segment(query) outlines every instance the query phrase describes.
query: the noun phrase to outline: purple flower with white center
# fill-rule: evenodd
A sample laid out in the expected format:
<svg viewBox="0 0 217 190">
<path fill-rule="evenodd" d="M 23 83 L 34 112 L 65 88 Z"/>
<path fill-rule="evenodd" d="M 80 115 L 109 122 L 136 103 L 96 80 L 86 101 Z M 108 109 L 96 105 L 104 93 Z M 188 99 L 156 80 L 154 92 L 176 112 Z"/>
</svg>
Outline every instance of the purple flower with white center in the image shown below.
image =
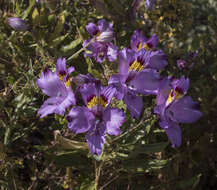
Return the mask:
<svg viewBox="0 0 217 190">
<path fill-rule="evenodd" d="M 154 8 L 154 7 L 156 0 L 146 0 L 146 1 L 145 5 L 148 10 L 153 10 Z"/>
<path fill-rule="evenodd" d="M 72 105 L 75 105 L 76 101 L 70 85 L 68 85 L 68 80 L 66 80 L 65 84 L 64 82 L 60 80 L 57 74 L 52 72 L 48 69 L 47 69 L 43 72 L 42 72 L 41 76 L 36 82 L 39 88 L 41 88 L 43 92 L 44 93 L 50 97 L 46 100 L 38 111 L 39 116 L 42 118 L 50 114 L 55 113 L 61 115 L 63 115 L 66 109 Z"/>
<path fill-rule="evenodd" d="M 160 120 L 159 125 L 165 130 L 167 135 L 171 142 L 173 147 L 179 147 L 181 144 L 181 130 L 179 126 L 179 123 L 192 123 L 198 120 L 202 115 L 203 114 L 199 111 L 199 107 L 197 102 L 194 102 L 190 96 L 184 96 L 186 93 L 189 86 L 189 80 L 183 77 L 180 79 L 167 78 L 163 80 L 162 81 L 160 85 L 157 97 L 157 106 L 156 106 L 154 111 L 158 116 Z"/>
<path fill-rule="evenodd" d="M 126 49 L 121 50 L 119 54 L 119 74 L 112 75 L 108 83 L 116 88 L 116 92 L 115 97 L 120 100 L 123 99 L 127 106 L 130 111 L 132 117 L 139 118 L 142 110 L 143 105 L 142 101 L 142 97 L 137 94 L 140 93 L 147 95 L 150 94 L 157 94 L 158 89 L 161 78 L 157 72 L 157 71 L 152 68 L 163 68 L 159 63 L 154 66 L 150 62 L 150 52 L 148 53 L 144 50 L 137 53 L 130 49 L 124 48 Z"/>
<path fill-rule="evenodd" d="M 10 26 L 14 29 L 18 31 L 26 31 L 28 30 L 28 26 L 25 22 L 25 21 L 20 18 L 14 17 L 10 17 L 9 19 L 8 17 L 8 22 Z"/>
<path fill-rule="evenodd" d="M 131 37 L 130 45 L 132 49 L 136 51 L 140 51 L 141 49 L 145 49 L 147 51 L 154 50 L 156 47 L 158 43 L 158 38 L 156 34 L 154 34 L 148 39 L 144 37 L 141 30 L 136 30 Z"/>
<path fill-rule="evenodd" d="M 103 19 L 102 19 L 98 21 L 98 25 L 97 25 L 93 23 L 89 23 L 86 27 L 86 29 L 88 32 L 92 37 L 91 39 L 88 39 L 83 42 L 83 47 L 87 48 L 84 54 L 84 55 L 93 58 L 98 62 L 101 63 L 107 59 L 111 62 L 115 61 L 117 57 L 118 52 L 118 48 L 111 42 L 114 38 L 113 25 L 114 24 L 110 23 L 109 24 Z"/>
<path fill-rule="evenodd" d="M 120 127 L 125 120 L 125 116 L 123 112 L 119 109 L 109 107 L 110 102 L 115 92 L 114 88 L 110 86 L 104 87 L 99 83 L 91 83 L 87 84 L 84 84 L 80 91 L 83 99 L 86 106 L 79 106 L 71 109 L 67 117 L 69 129 L 76 134 L 81 133 L 87 132 L 86 137 L 87 142 L 89 147 L 92 154 L 100 155 L 102 151 L 105 141 L 106 133 L 117 136 L 121 133 Z"/>
</svg>

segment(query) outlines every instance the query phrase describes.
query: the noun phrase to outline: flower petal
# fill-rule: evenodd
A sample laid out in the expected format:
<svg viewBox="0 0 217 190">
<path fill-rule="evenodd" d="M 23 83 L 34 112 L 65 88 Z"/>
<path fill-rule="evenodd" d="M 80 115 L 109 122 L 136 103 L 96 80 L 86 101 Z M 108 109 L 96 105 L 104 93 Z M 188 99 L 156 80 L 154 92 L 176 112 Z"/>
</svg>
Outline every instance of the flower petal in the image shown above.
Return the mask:
<svg viewBox="0 0 217 190">
<path fill-rule="evenodd" d="M 184 97 L 175 102 L 170 105 L 166 111 L 166 115 L 171 119 L 179 123 L 179 122 L 184 123 L 192 123 L 197 121 L 202 115 L 202 113 L 198 110 L 199 106 L 197 102 L 194 102 L 190 96 L 186 96 L 188 97 Z"/>
<path fill-rule="evenodd" d="M 68 120 L 68 126 L 71 131 L 76 134 L 81 133 L 87 132 L 94 124 L 95 120 L 95 117 L 92 112 L 90 112 L 88 108 L 79 106 L 79 107 L 72 108 L 69 113 L 66 119 Z"/>
<path fill-rule="evenodd" d="M 66 75 L 67 71 L 66 66 L 66 59 L 64 58 L 58 58 L 56 66 L 56 71 L 58 76 L 59 74 L 64 75 L 62 74 Z"/>
<path fill-rule="evenodd" d="M 132 36 L 131 35 L 130 46 L 133 50 L 137 51 L 139 47 L 139 45 L 141 46 L 140 49 L 142 46 L 143 42 L 147 41 L 146 40 L 146 38 L 142 35 L 142 31 L 140 30 L 135 30 Z M 141 43 L 141 45 L 139 44 Z"/>
<path fill-rule="evenodd" d="M 154 70 L 149 69 L 145 69 L 137 74 L 134 78 L 134 79 L 131 80 L 130 85 L 134 87 L 139 93 L 146 94 L 157 94 L 157 93 L 161 79 L 158 73 Z"/>
<path fill-rule="evenodd" d="M 106 109 L 103 115 L 103 120 L 104 120 L 106 124 L 107 132 L 108 134 L 117 136 L 118 135 L 121 133 L 120 127 L 123 123 L 125 120 L 125 115 L 123 111 L 119 109 L 111 108 L 107 108 L 109 109 Z"/>
<path fill-rule="evenodd" d="M 173 122 L 169 122 L 169 123 L 165 121 L 161 121 L 160 123 L 159 121 L 160 126 L 166 131 L 166 133 L 172 144 L 173 148 L 181 146 L 182 137 L 181 130 L 181 129 L 178 124 L 177 124 Z"/>
<path fill-rule="evenodd" d="M 127 75 L 130 63 L 134 61 L 135 59 L 135 53 L 134 51 L 127 48 L 125 48 L 119 52 L 119 66 L 118 64 L 120 74 L 123 75 Z"/>
<path fill-rule="evenodd" d="M 167 64 L 168 64 L 166 55 L 160 50 L 158 51 L 153 51 L 149 52 L 150 59 L 149 60 L 148 67 L 146 68 L 151 68 L 153 69 L 160 70 L 167 66 Z"/>
<path fill-rule="evenodd" d="M 92 36 L 96 35 L 99 31 L 97 26 L 95 25 L 97 24 L 92 23 L 88 23 L 88 25 L 86 27 L 87 32 Z"/>
<path fill-rule="evenodd" d="M 138 119 L 141 113 L 143 106 L 143 104 L 142 97 L 137 95 L 133 92 L 128 90 L 129 91 L 125 94 L 124 99 L 125 104 L 126 102 L 127 108 L 128 108 L 130 112 L 132 117 L 134 117 Z"/>
<path fill-rule="evenodd" d="M 112 43 L 108 43 L 108 45 L 107 49 L 108 47 L 107 52 L 107 58 L 110 62 L 114 62 L 117 58 L 118 54 L 118 50 L 117 46 L 116 46 Z"/>
<path fill-rule="evenodd" d="M 88 145 L 90 149 L 91 154 L 93 154 L 100 155 L 102 152 L 103 147 L 106 139 L 105 138 L 106 127 L 104 123 L 100 122 L 102 123 L 96 124 L 97 126 L 92 130 L 90 130 L 86 136 L 86 138 Z"/>
<path fill-rule="evenodd" d="M 56 75 L 57 74 L 52 72 L 48 69 L 47 69 L 43 72 L 42 72 L 41 76 L 36 82 L 40 89 L 41 88 L 43 92 L 44 93 L 49 96 L 53 97 L 60 96 L 66 96 L 67 92 L 66 88 L 63 82 L 59 80 L 58 76 Z"/>
</svg>

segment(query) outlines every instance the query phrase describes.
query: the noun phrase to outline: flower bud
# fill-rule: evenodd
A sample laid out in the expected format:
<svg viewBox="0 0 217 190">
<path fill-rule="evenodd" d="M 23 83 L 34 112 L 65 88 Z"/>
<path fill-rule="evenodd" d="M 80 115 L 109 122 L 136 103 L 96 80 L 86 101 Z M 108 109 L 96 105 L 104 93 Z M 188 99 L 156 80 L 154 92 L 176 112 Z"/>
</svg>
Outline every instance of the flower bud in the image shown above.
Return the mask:
<svg viewBox="0 0 217 190">
<path fill-rule="evenodd" d="M 9 19 L 8 17 L 8 22 L 11 27 L 15 30 L 20 31 L 26 31 L 28 30 L 28 26 L 25 22 L 25 21 L 19 18 L 15 17 L 10 17 Z"/>
<path fill-rule="evenodd" d="M 97 35 L 96 39 L 99 43 L 100 42 L 110 42 L 114 39 L 114 35 L 113 31 L 106 31 L 102 32 L 98 37 Z"/>
</svg>

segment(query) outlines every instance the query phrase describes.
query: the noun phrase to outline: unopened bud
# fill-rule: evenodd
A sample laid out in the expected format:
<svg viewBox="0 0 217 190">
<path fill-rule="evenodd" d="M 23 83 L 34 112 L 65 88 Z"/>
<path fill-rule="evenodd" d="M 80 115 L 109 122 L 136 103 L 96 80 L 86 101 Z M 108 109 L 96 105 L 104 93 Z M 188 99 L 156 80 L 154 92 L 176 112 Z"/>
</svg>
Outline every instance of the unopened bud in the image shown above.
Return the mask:
<svg viewBox="0 0 217 190">
<path fill-rule="evenodd" d="M 28 26 L 25 22 L 25 21 L 19 18 L 15 17 L 10 17 L 9 19 L 8 17 L 8 22 L 11 27 L 15 30 L 20 31 L 26 31 L 28 30 Z"/>
<path fill-rule="evenodd" d="M 99 43 L 100 42 L 110 42 L 114 39 L 114 35 L 113 31 L 106 31 L 102 32 L 98 37 L 97 35 L 96 39 Z"/>
</svg>

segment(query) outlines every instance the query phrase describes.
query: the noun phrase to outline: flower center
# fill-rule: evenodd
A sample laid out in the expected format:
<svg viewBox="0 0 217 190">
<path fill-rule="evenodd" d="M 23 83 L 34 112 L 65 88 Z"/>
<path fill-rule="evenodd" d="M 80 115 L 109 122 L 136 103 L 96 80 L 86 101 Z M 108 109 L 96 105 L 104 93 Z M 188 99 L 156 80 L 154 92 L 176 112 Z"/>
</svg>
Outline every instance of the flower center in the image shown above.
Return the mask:
<svg viewBox="0 0 217 190">
<path fill-rule="evenodd" d="M 106 98 L 102 95 L 100 95 L 100 97 L 94 96 L 90 97 L 87 101 L 88 103 L 88 105 L 87 105 L 89 109 L 90 109 L 96 106 L 97 105 L 99 105 L 103 107 L 106 107 L 107 103 L 108 103 Z"/>
<path fill-rule="evenodd" d="M 66 72 L 64 71 L 60 71 L 58 75 L 60 80 L 63 81 L 66 74 Z"/>
<path fill-rule="evenodd" d="M 150 51 L 152 48 L 152 44 L 150 43 L 145 43 L 143 46 L 143 47 L 145 50 Z"/>
<path fill-rule="evenodd" d="M 177 100 L 181 98 L 183 94 L 183 90 L 181 88 L 177 87 L 176 86 L 175 90 L 171 90 L 169 96 L 167 100 L 167 104 L 166 102 L 167 105 L 171 103 L 173 100 Z"/>
<path fill-rule="evenodd" d="M 133 70 L 138 72 L 142 70 L 144 66 L 142 65 L 144 64 L 140 64 L 142 63 L 136 60 L 130 65 L 129 70 L 129 71 Z"/>
</svg>

